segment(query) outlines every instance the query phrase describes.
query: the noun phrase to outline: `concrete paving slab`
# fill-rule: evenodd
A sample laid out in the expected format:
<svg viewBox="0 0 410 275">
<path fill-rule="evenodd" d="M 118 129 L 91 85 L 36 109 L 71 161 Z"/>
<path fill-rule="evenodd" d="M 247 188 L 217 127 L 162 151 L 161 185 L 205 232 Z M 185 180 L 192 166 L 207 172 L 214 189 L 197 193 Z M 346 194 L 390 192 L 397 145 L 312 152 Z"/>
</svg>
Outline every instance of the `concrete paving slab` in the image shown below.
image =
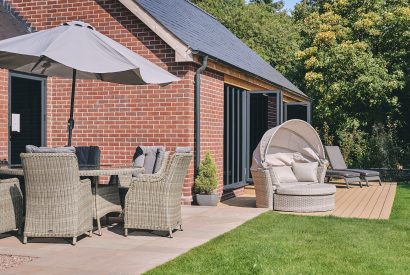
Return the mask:
<svg viewBox="0 0 410 275">
<path fill-rule="evenodd" d="M 224 204 L 216 207 L 182 206 L 182 214 L 184 231 L 175 231 L 173 239 L 161 236 L 167 236 L 167 232 L 131 231 L 129 237 L 124 237 L 122 225 L 119 218 L 110 218 L 110 225 L 104 227 L 102 236 L 85 237 L 79 240 L 76 246 L 72 246 L 68 241 L 57 239 L 29 239 L 29 243 L 25 245 L 21 243 L 21 239 L 12 234 L 6 235 L 0 235 L 0 254 L 7 254 L 38 257 L 31 262 L 9 269 L 0 274 L 125 274 L 140 274 L 172 259 L 224 233 L 229 231 L 264 212 L 268 210 L 249 207 L 240 207 Z"/>
</svg>

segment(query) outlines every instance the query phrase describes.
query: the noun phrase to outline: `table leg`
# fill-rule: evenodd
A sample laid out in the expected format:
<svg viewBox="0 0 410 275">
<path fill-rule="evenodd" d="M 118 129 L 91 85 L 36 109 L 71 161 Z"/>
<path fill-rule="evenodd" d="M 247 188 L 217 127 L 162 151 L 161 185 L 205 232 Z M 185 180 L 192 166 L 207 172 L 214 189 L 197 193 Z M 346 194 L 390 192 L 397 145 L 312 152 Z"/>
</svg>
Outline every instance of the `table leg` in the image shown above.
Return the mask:
<svg viewBox="0 0 410 275">
<path fill-rule="evenodd" d="M 97 220 L 98 235 L 101 236 L 102 234 L 101 230 L 101 226 L 100 219 L 98 213 L 98 197 L 97 199 L 98 191 L 98 184 L 99 180 L 98 176 L 93 176 L 92 179 L 94 187 L 94 196 L 95 212 L 96 222 Z"/>
</svg>

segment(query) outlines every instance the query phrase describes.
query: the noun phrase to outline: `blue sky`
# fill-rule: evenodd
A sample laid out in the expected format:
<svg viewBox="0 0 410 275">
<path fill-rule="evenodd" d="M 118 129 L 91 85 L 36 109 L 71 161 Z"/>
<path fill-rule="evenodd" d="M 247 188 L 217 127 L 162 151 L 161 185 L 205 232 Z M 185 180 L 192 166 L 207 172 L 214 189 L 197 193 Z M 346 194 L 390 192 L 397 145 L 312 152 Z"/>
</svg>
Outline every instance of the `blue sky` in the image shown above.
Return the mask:
<svg viewBox="0 0 410 275">
<path fill-rule="evenodd" d="M 294 7 L 296 3 L 300 2 L 302 0 L 285 0 L 283 1 L 284 3 L 284 8 L 288 10 L 293 10 Z M 248 2 L 249 2 L 249 0 L 245 0 Z"/>
<path fill-rule="evenodd" d="M 300 0 L 285 0 L 283 1 L 285 5 L 285 9 L 292 10 L 296 3 L 300 2 Z"/>
</svg>

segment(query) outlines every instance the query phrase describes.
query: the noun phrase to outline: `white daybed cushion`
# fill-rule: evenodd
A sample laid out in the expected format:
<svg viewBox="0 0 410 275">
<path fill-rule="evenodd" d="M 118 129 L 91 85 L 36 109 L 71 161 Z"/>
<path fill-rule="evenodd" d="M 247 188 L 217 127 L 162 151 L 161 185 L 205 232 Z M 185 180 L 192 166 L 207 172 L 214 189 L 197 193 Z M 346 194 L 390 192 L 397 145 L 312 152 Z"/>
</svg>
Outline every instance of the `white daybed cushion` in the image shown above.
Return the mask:
<svg viewBox="0 0 410 275">
<path fill-rule="evenodd" d="M 278 166 L 276 167 L 274 166 L 269 169 L 272 169 L 275 175 L 277 176 L 277 180 L 281 183 L 293 182 L 297 182 L 298 181 L 290 166 Z"/>
<path fill-rule="evenodd" d="M 304 163 L 293 162 L 292 165 L 293 172 L 299 182 L 318 182 L 317 176 L 318 162 L 314 162 Z"/>
<path fill-rule="evenodd" d="M 292 186 L 288 187 L 280 187 L 276 189 L 276 194 L 286 195 L 303 196 L 312 196 L 331 195 L 336 193 L 336 188 L 334 185 L 328 184 L 313 184 L 309 185 Z"/>
</svg>

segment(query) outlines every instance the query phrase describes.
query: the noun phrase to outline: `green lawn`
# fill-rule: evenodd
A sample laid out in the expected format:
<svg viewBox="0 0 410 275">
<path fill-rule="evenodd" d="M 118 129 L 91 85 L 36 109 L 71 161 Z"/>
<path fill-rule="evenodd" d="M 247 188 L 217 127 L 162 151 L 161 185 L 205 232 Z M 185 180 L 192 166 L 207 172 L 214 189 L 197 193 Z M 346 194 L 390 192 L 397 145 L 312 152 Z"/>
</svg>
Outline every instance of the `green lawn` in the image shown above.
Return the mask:
<svg viewBox="0 0 410 275">
<path fill-rule="evenodd" d="M 266 213 L 219 237 L 171 261 L 148 272 L 147 274 L 250 274 L 256 273 L 265 274 L 299 274 L 303 273 L 332 274 L 336 273 L 375 274 L 410 274 L 410 182 L 398 185 L 393 211 L 389 221 L 377 220 L 345 219 L 330 217 L 314 217 L 287 215 L 270 212 Z"/>
</svg>

